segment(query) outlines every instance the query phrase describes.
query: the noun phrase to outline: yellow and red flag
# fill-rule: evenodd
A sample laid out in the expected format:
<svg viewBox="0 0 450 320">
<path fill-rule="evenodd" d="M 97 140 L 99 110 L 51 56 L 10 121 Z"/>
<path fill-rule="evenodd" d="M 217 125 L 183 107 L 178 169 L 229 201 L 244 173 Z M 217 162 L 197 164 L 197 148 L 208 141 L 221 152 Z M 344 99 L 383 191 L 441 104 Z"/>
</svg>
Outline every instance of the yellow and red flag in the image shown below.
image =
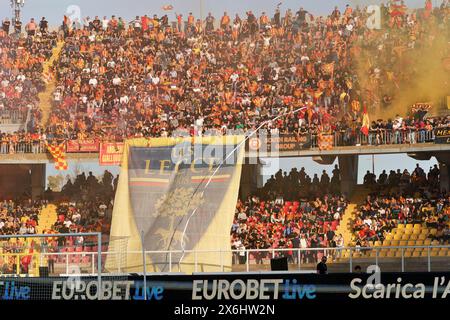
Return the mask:
<svg viewBox="0 0 450 320">
<path fill-rule="evenodd" d="M 361 131 L 364 135 L 368 136 L 370 124 L 370 121 L 368 113 L 366 108 L 364 106 L 364 111 L 363 115 Z"/>
<path fill-rule="evenodd" d="M 55 169 L 58 170 L 67 170 L 68 168 L 68 164 L 66 160 L 65 149 L 65 144 L 63 141 L 61 144 L 57 145 L 56 143 L 51 145 L 46 141 L 45 144 L 48 150 L 52 156 L 55 162 Z"/>
</svg>

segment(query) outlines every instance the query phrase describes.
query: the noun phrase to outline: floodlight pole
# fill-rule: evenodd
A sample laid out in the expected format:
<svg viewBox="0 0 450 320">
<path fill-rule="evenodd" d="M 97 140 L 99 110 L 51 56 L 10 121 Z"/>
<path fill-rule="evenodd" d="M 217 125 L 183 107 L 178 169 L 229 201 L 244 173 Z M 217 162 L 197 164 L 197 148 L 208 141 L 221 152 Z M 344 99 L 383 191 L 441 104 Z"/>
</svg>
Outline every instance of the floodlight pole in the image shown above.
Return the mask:
<svg viewBox="0 0 450 320">
<path fill-rule="evenodd" d="M 20 21 L 21 12 L 21 8 L 24 7 L 25 4 L 25 0 L 11 0 L 10 5 L 13 11 L 13 17 L 14 21 Z"/>
</svg>

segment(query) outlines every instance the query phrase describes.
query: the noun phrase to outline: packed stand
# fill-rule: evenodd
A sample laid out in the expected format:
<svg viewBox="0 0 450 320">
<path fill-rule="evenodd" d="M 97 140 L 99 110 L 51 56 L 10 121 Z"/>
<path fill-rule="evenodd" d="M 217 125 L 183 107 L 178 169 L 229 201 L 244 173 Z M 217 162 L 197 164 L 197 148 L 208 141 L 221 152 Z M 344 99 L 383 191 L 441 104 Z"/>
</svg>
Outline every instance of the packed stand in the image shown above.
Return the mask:
<svg viewBox="0 0 450 320">
<path fill-rule="evenodd" d="M 341 234 L 337 234 L 336 230 L 347 206 L 348 202 L 345 197 L 337 193 L 331 194 L 327 189 L 330 185 L 325 173 L 322 177 L 323 189 L 315 195 L 311 193 L 304 193 L 298 185 L 293 188 L 292 181 L 300 176 L 293 172 L 302 172 L 295 169 L 288 175 L 277 174 L 273 181 L 267 182 L 266 186 L 256 194 L 250 196 L 246 199 L 238 200 L 235 217 L 231 232 L 231 238 L 232 249 L 239 250 L 236 256 L 240 263 L 245 263 L 245 249 L 293 249 L 282 252 L 277 252 L 277 255 L 286 256 L 292 262 L 301 258 L 302 262 L 314 262 L 317 258 L 318 251 L 307 251 L 299 257 L 295 249 L 344 247 L 344 240 Z M 255 258 L 256 263 L 262 263 L 262 259 L 269 257 L 269 252 L 253 252 L 249 255 Z M 283 190 L 282 184 L 289 185 L 288 189 Z M 267 186 L 274 188 L 274 192 L 268 191 Z M 286 179 L 291 179 L 291 183 L 286 183 Z M 337 252 L 333 252 L 334 257 Z M 339 171 L 336 167 L 335 172 Z"/>
<path fill-rule="evenodd" d="M 314 17 L 302 8 L 294 14 L 289 9 L 282 18 L 278 9 L 272 19 L 264 13 L 258 17 L 250 11 L 242 18 L 237 15 L 232 19 L 226 12 L 218 24 L 210 13 L 203 23 L 190 14 L 185 23 L 179 15 L 175 26 L 170 24 L 167 16 L 137 17 L 128 23 L 121 17 L 85 19 L 82 25 L 63 24 L 66 43 L 60 58 L 55 64 L 58 85 L 54 95 L 54 107 L 46 133 L 47 138 L 82 139 L 87 137 L 108 140 L 121 140 L 128 137 L 144 136 L 148 137 L 184 134 L 193 135 L 222 134 L 229 130 L 252 130 L 264 121 L 269 121 L 265 127 L 271 133 L 285 133 L 289 132 L 317 134 L 321 132 L 343 132 L 339 144 L 357 144 L 362 121 L 363 109 L 374 110 L 380 105 L 376 98 L 368 98 L 361 90 L 354 59 L 362 44 L 367 38 L 374 42 L 382 40 L 382 35 L 367 28 L 364 11 L 347 6 L 343 14 L 336 7 L 328 17 Z M 372 130 L 429 130 L 434 121 L 449 123 L 447 118 L 428 121 L 408 119 L 372 124 Z M 411 24 L 402 23 L 387 27 L 387 33 L 395 39 L 399 29 L 407 33 Z M 445 25 L 449 24 L 444 6 L 429 13 Z M 426 26 L 429 21 L 420 15 L 404 15 L 405 20 L 414 19 L 415 25 Z M 423 27 L 415 35 L 417 44 L 421 44 L 432 29 Z M 304 110 L 286 115 L 275 121 L 271 121 L 275 116 L 296 110 L 305 106 Z M 407 138 L 410 143 L 426 140 L 422 135 Z M 374 135 L 371 144 L 382 143 L 383 138 Z M 405 143 L 406 139 L 395 137 L 395 143 Z"/>
<path fill-rule="evenodd" d="M 39 103 L 38 94 L 44 90 L 50 78 L 50 74 L 43 74 L 43 63 L 51 57 L 53 48 L 57 45 L 57 33 L 49 33 L 46 28 L 44 32 L 32 33 L 28 32 L 27 36 L 14 33 L 10 34 L 9 27 L 4 19 L 0 33 L 0 124 L 17 123 L 25 123 L 28 113 L 30 113 L 26 130 L 30 131 L 38 129 L 41 114 L 39 107 Z M 35 21 L 30 21 L 26 26 L 27 31 L 36 27 Z"/>
<path fill-rule="evenodd" d="M 352 228 L 355 238 L 355 245 L 364 247 L 372 245 L 377 241 L 383 243 L 389 233 L 401 224 L 419 224 L 430 228 L 437 229 L 437 233 L 428 235 L 431 240 L 436 240 L 443 244 L 448 243 L 450 232 L 449 228 L 450 216 L 450 194 L 446 192 L 441 192 L 439 188 L 439 169 L 436 165 L 430 169 L 427 175 L 418 164 L 411 174 L 406 170 L 391 171 L 389 176 L 384 170 L 376 180 L 376 176 L 369 172 L 365 175 L 364 184 L 372 191 L 357 211 L 356 218 L 352 223 Z"/>
</svg>

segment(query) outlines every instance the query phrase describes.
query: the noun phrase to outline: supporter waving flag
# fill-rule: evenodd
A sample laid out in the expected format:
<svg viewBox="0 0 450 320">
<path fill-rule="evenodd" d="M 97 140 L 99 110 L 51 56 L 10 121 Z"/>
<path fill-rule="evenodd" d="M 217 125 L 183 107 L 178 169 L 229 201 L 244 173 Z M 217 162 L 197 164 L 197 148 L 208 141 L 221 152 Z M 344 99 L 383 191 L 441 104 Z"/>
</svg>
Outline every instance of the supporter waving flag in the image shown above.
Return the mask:
<svg viewBox="0 0 450 320">
<path fill-rule="evenodd" d="M 51 145 L 46 141 L 45 140 L 45 145 L 48 150 L 52 156 L 55 162 L 55 169 L 58 170 L 67 170 L 68 168 L 68 164 L 66 160 L 65 149 L 65 144 L 63 141 L 62 143 L 58 145 L 54 141 Z"/>
<path fill-rule="evenodd" d="M 363 115 L 361 131 L 364 135 L 368 136 L 370 124 L 370 122 L 367 110 L 364 106 L 364 111 Z"/>
</svg>

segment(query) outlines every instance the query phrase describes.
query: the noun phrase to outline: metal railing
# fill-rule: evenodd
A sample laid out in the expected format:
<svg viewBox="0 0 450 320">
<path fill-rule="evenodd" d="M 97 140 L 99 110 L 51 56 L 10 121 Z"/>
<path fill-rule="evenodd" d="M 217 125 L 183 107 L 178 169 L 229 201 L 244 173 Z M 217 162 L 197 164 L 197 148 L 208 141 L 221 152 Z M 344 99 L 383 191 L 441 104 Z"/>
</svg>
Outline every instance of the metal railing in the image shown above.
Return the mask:
<svg viewBox="0 0 450 320">
<path fill-rule="evenodd" d="M 333 147 L 367 145 L 371 146 L 384 145 L 409 144 L 425 143 L 434 141 L 434 131 L 420 130 L 381 130 L 377 132 L 372 131 L 371 130 L 367 136 L 360 132 L 355 134 L 341 131 L 333 133 Z M 318 134 L 311 134 L 311 148 L 318 148 Z"/>
<path fill-rule="evenodd" d="M 371 145 L 372 146 L 383 145 L 412 144 L 434 142 L 434 131 L 418 130 L 414 131 L 390 130 L 384 130 L 379 132 L 370 132 L 367 136 L 361 133 L 353 134 L 349 134 L 345 132 L 337 132 L 333 133 L 333 147 Z M 17 142 L 7 141 L 0 141 L 0 154 L 29 153 L 48 153 L 42 141 L 35 141 L 29 142 L 21 141 Z M 318 148 L 318 134 L 306 134 L 310 136 L 310 144 L 311 148 Z M 64 140 L 59 139 L 59 143 Z"/>
<path fill-rule="evenodd" d="M 27 111 L 17 110 L 0 110 L 0 125 L 7 124 L 20 124 L 25 122 L 27 117 Z"/>
<path fill-rule="evenodd" d="M 270 271 L 270 259 L 287 257 L 290 271 L 314 271 L 317 263 L 326 255 L 330 272 L 352 272 L 356 265 L 364 266 L 375 265 L 382 270 L 400 272 L 417 272 L 448 271 L 450 267 L 450 245 L 435 245 L 433 246 L 399 246 L 365 247 L 313 248 L 283 248 L 232 250 L 189 250 L 183 251 L 179 250 L 165 251 L 145 251 L 145 256 L 153 259 L 147 259 L 148 273 L 161 272 L 173 273 L 183 272 L 181 265 L 185 263 L 177 261 L 181 255 L 193 254 L 193 272 L 200 272 L 205 259 L 209 255 L 213 255 L 217 261 L 213 265 L 218 272 L 232 271 L 238 272 L 265 271 Z M 124 255 L 128 257 L 135 255 L 136 261 L 142 262 L 143 252 L 139 251 L 118 252 L 108 251 L 99 253 L 90 251 L 75 251 L 73 252 L 51 252 L 33 253 L 40 266 L 45 266 L 51 259 L 58 272 L 54 274 L 66 275 L 73 273 L 70 267 L 74 265 L 84 268 L 84 274 L 97 275 L 99 268 L 103 274 L 114 274 L 127 272 L 126 262 L 114 270 L 105 270 L 105 263 L 108 256 L 115 255 Z M 232 270 L 229 270 L 229 260 L 225 258 L 231 254 L 232 260 Z M 24 255 L 22 252 L 15 255 Z M 211 265 L 210 261 L 206 264 Z"/>
</svg>

